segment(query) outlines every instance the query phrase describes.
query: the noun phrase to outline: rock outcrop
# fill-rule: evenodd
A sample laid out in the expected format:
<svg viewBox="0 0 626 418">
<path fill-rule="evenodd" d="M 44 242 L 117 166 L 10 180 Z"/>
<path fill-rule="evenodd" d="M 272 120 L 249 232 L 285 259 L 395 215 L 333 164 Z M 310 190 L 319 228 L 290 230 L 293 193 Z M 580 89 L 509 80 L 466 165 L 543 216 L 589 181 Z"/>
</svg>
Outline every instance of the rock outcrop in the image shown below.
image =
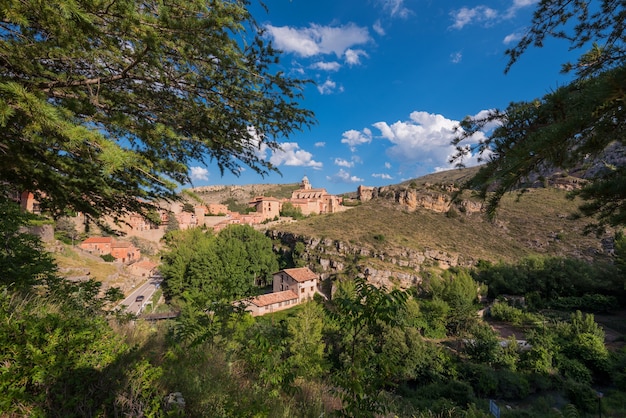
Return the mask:
<svg viewBox="0 0 626 418">
<path fill-rule="evenodd" d="M 313 266 L 323 279 L 342 273 L 349 266 L 357 269 L 360 276 L 367 278 L 373 284 L 390 288 L 396 286 L 407 288 L 418 285 L 422 280 L 421 275 L 425 267 L 436 266 L 443 268 L 458 266 L 472 266 L 476 261 L 456 254 L 434 249 L 427 249 L 420 251 L 404 248 L 381 251 L 335 240 L 298 236 L 292 233 L 274 230 L 267 230 L 268 236 L 278 243 L 283 251 L 291 251 L 298 242 L 302 242 L 306 249 L 304 256 L 308 265 Z"/>
<path fill-rule="evenodd" d="M 401 205 L 407 210 L 411 212 L 421 208 L 441 213 L 448 212 L 453 206 L 460 212 L 468 214 L 482 211 L 484 206 L 482 202 L 463 199 L 453 202 L 452 193 L 458 190 L 454 185 L 443 184 L 438 186 L 427 185 L 428 189 L 419 189 L 411 187 L 397 186 L 372 187 L 360 186 L 357 191 L 357 198 L 363 202 L 369 201 L 375 199 L 389 199 Z"/>
</svg>

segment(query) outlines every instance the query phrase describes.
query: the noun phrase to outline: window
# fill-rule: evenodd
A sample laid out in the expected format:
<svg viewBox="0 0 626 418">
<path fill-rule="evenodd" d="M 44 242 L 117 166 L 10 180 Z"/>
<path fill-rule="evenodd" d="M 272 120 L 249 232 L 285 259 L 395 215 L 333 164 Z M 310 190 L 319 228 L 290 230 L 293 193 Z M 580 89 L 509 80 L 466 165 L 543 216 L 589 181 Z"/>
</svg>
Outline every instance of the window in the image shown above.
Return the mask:
<svg viewBox="0 0 626 418">
<path fill-rule="evenodd" d="M 312 285 L 310 289 L 311 291 L 312 293 L 314 291 L 314 287 Z"/>
<path fill-rule="evenodd" d="M 305 289 L 303 288 L 301 288 L 301 293 L 304 293 Z"/>
</svg>

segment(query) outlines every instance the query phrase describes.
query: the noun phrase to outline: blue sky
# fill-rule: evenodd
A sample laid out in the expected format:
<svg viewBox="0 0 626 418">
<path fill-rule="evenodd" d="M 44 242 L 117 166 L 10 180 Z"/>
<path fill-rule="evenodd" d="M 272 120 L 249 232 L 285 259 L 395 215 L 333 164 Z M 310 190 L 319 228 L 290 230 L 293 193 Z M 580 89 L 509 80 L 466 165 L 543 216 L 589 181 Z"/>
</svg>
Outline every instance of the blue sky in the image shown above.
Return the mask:
<svg viewBox="0 0 626 418">
<path fill-rule="evenodd" d="M 568 77 L 560 74 L 561 64 L 572 58 L 566 43 L 548 40 L 542 49 L 529 49 L 505 76 L 504 71 L 507 61 L 504 50 L 515 45 L 530 23 L 536 0 L 450 1 L 416 0 L 266 0 L 267 12 L 254 3 L 252 10 L 254 17 L 266 30 L 275 47 L 283 51 L 281 62 L 282 69 L 291 75 L 315 80 L 316 84 L 307 86 L 302 106 L 315 112 L 317 123 L 310 129 L 280 140 L 283 151 L 261 150 L 260 155 L 277 166 L 282 173 L 263 178 L 248 168 L 239 177 L 226 173 L 223 178 L 216 167 L 191 167 L 193 186 L 265 183 L 298 183 L 305 174 L 314 187 L 323 187 L 335 194 L 356 190 L 359 184 L 377 186 L 397 183 L 437 171 L 452 168 L 447 159 L 454 151 L 450 143 L 454 126 L 464 117 L 495 108 L 504 109 L 510 102 L 533 100 L 568 82 Z"/>
</svg>

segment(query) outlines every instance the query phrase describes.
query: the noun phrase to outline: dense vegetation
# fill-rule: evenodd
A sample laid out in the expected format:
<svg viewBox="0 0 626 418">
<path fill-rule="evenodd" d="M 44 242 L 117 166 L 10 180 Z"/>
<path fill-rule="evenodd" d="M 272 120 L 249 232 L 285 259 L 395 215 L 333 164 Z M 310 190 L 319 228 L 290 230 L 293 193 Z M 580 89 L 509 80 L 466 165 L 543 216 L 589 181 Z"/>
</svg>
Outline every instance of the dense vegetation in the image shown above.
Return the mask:
<svg viewBox="0 0 626 418">
<path fill-rule="evenodd" d="M 605 330 L 596 323 L 594 314 L 625 307 L 626 239 L 616 233 L 615 266 L 558 258 L 527 258 L 514 264 L 481 262 L 472 269 L 425 270 L 420 286 L 404 290 L 379 288 L 367 282 L 353 265 L 329 280 L 335 292 L 278 314 L 253 319 L 237 301 L 254 294 L 278 266 L 302 264 L 302 246 L 276 259 L 269 239 L 247 227 L 230 227 L 216 236 L 201 230 L 170 231 L 163 257 L 167 299 L 182 312 L 177 321 L 153 324 L 130 318 L 114 308 L 122 296 L 116 288 L 105 289 L 95 280 L 76 283 L 59 278 L 54 260 L 38 239 L 23 229 L 43 221 L 21 212 L 15 203 L 0 196 L 0 416 L 208 416 L 213 417 L 344 416 L 487 417 L 488 398 L 512 407 L 501 412 L 504 417 L 618 416 L 626 416 L 626 349 L 605 346 Z M 52 216 L 71 208 L 93 215 L 145 209 L 151 198 L 170 196 L 175 187 L 168 179 L 187 180 L 186 162 L 209 154 L 226 170 L 239 168 L 232 156 L 260 171 L 274 169 L 253 152 L 259 138 L 276 147 L 275 138 L 309 123 L 310 114 L 296 105 L 300 82 L 268 71 L 277 54 L 260 36 L 242 51 L 241 27 L 256 28 L 243 2 L 216 1 L 208 10 L 203 1 L 184 1 L 185 7 L 123 0 L 114 2 L 2 2 L 3 23 L 0 44 L 5 54 L 0 89 L 0 125 L 4 128 L 0 150 L 0 183 L 37 191 Z M 578 47 L 599 34 L 610 33 L 612 41 L 582 57 L 578 85 L 583 92 L 598 84 L 599 102 L 590 103 L 576 95 L 562 103 L 597 119 L 582 118 L 584 135 L 568 130 L 572 140 L 587 139 L 603 148 L 607 138 L 623 141 L 623 91 L 611 96 L 611 88 L 623 86 L 623 2 L 602 0 L 600 14 L 586 14 L 588 2 L 541 0 L 530 34 L 510 53 L 513 60 L 532 42 L 540 44 L 546 34 L 568 37 L 557 29 L 573 16 L 581 17 L 573 37 Z M 624 223 L 622 167 L 591 184 L 597 206 L 587 206 L 609 223 Z M 574 86 L 566 86 L 530 112 L 530 122 L 550 127 L 551 109 Z M 500 151 L 513 144 L 505 126 L 493 139 L 498 144 L 495 177 L 508 172 L 507 156 Z M 501 339 L 490 325 L 509 325 L 521 338 Z M 373 233 L 374 245 L 402 238 L 381 230 Z M 539 130 L 538 147 L 551 151 L 552 138 Z M 479 315 L 485 294 L 496 300 L 484 318 Z M 64 240 L 76 239 L 71 224 L 58 229 Z M 536 165 L 535 153 L 521 153 L 527 168 Z M 566 150 L 587 151 L 587 147 L 566 140 Z M 122 149 L 116 139 L 124 137 L 131 147 Z M 265 76 L 260 86 L 247 77 Z M 160 60 L 165 48 L 172 60 Z M 514 105 L 510 110 L 527 110 L 527 106 Z M 461 231 L 462 216 L 453 227 Z"/>
<path fill-rule="evenodd" d="M 155 324 L 132 321 L 111 309 L 120 294 L 113 289 L 103 293 L 98 282 L 70 283 L 56 277 L 54 265 L 36 239 L 8 226 L 5 238 L 21 244 L 0 260 L 7 266 L 16 261 L 48 271 L 47 275 L 36 274 L 31 282 L 13 272 L 14 281 L 4 283 L 0 303 L 0 345 L 3 353 L 0 380 L 3 395 L 0 410 L 2 414 L 70 416 L 140 415 L 165 416 L 318 416 L 322 414 L 350 416 L 448 416 L 487 417 L 487 399 L 517 405 L 502 416 L 558 416 L 575 411 L 583 416 L 598 409 L 596 390 L 603 391 L 602 411 L 607 416 L 623 414 L 626 379 L 626 350 L 609 350 L 604 343 L 604 330 L 595 323 L 593 314 L 625 306 L 623 268 L 556 258 L 528 258 L 515 265 L 482 263 L 473 269 L 430 270 L 419 287 L 404 290 L 377 288 L 349 269 L 331 280 L 336 290 L 329 300 L 319 298 L 281 313 L 253 319 L 236 301 L 258 293 L 278 267 L 299 259 L 298 254 L 275 256 L 269 238 L 247 226 L 234 225 L 216 234 L 198 229 L 170 232 L 163 258 L 164 290 L 173 307 L 182 311 L 177 321 Z M 512 327 L 520 340 L 502 338 L 488 325 L 492 321 Z M 480 297 L 488 295 L 496 301 L 486 319 L 478 316 Z M 28 222 L 11 201 L 3 203 L 3 213 L 13 213 L 14 226 Z M 623 243 L 618 240 L 616 259 L 624 260 Z"/>
</svg>

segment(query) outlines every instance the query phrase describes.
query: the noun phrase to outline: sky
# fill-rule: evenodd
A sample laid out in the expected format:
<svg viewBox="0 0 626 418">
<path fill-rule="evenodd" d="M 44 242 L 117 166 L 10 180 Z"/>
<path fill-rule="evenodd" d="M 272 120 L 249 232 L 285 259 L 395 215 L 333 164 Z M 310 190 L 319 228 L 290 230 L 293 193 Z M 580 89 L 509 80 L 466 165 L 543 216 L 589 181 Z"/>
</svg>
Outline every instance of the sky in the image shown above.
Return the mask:
<svg viewBox="0 0 626 418">
<path fill-rule="evenodd" d="M 306 175 L 313 186 L 335 194 L 355 191 L 359 185 L 380 186 L 395 184 L 430 173 L 454 168 L 449 159 L 455 152 L 451 143 L 455 127 L 464 117 L 477 115 L 490 109 L 505 109 L 509 103 L 536 99 L 567 83 L 569 76 L 560 73 L 561 65 L 580 52 L 570 52 L 566 43 L 554 40 L 546 42 L 543 48 L 530 48 L 506 75 L 504 70 L 508 61 L 503 51 L 514 46 L 528 28 L 537 0 L 523 0 L 265 0 L 267 12 L 253 0 L 251 10 L 254 17 L 266 30 L 266 35 L 281 52 L 280 69 L 295 77 L 311 79 L 316 82 L 306 87 L 301 105 L 315 113 L 316 124 L 310 129 L 296 132 L 288 138 L 279 138 L 281 151 L 261 149 L 260 156 L 278 167 L 281 173 L 262 177 L 249 168 L 243 170 L 238 177 L 226 172 L 222 178 L 217 167 L 191 166 L 192 186 L 268 183 L 297 183 Z M 477 164 L 475 157 L 464 162 L 469 165 Z"/>
</svg>

